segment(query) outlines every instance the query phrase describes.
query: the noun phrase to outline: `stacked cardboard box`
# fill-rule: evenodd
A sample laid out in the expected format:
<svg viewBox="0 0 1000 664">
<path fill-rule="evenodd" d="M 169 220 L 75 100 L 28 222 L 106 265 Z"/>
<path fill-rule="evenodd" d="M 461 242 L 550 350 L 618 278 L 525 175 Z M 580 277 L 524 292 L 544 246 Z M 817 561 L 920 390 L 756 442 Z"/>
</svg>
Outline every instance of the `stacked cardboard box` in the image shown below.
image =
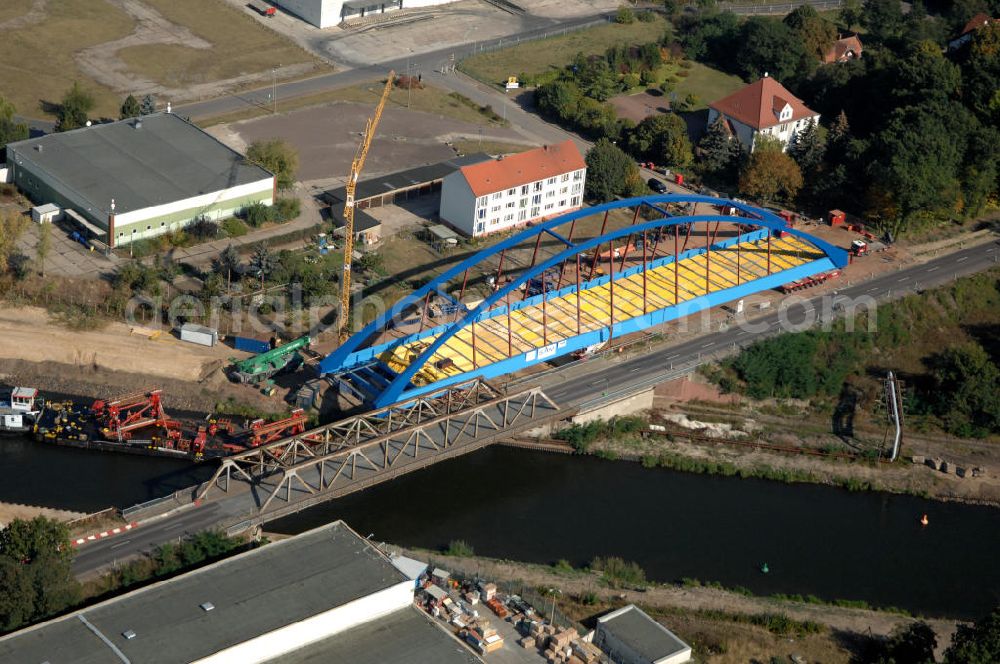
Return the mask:
<svg viewBox="0 0 1000 664">
<path fill-rule="evenodd" d="M 522 648 L 529 649 L 537 647 L 537 642 L 535 638 L 531 636 L 527 636 L 520 639 L 519 643 Z"/>
</svg>

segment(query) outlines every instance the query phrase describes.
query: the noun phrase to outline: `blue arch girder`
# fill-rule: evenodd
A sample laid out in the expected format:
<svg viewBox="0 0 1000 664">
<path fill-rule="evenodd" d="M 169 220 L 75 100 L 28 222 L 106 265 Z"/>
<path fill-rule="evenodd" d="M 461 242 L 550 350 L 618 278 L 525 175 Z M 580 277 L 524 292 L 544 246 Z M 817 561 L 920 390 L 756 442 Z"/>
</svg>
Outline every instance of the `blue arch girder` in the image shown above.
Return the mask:
<svg viewBox="0 0 1000 664">
<path fill-rule="evenodd" d="M 499 302 L 529 280 L 588 250 L 623 237 L 668 227 L 692 223 L 733 222 L 734 216 L 713 214 L 665 217 L 615 230 L 589 240 L 571 243 L 561 252 L 524 270 L 509 283 L 492 294 L 458 320 L 437 328 L 358 353 L 361 343 L 415 306 L 421 305 L 425 297 L 432 291 L 440 293 L 451 280 L 495 255 L 546 234 L 562 239 L 552 229 L 581 218 L 616 209 L 645 205 L 664 213 L 660 206 L 673 203 L 704 203 L 735 208 L 751 216 L 743 222 L 772 231 L 781 231 L 803 239 L 823 252 L 832 266 L 844 268 L 849 261 L 847 252 L 821 239 L 786 225 L 785 221 L 770 211 L 740 202 L 699 195 L 666 194 L 619 200 L 565 214 L 528 228 L 466 259 L 400 300 L 387 311 L 367 325 L 319 363 L 320 374 L 338 373 L 373 360 L 387 348 L 410 342 L 415 337 L 438 336 L 373 400 L 376 407 L 388 405 L 486 373 L 485 367 L 451 377 L 429 386 L 413 387 L 410 381 L 442 345 L 461 329 L 479 320 Z M 616 323 L 613 329 L 606 328 L 595 338 L 586 340 L 588 345 L 597 340 L 603 341 L 654 324 L 651 319 L 646 325 L 630 324 L 643 316 Z M 719 292 L 732 294 L 721 301 L 728 301 L 749 292 L 758 292 L 776 285 L 760 283 L 759 287 L 748 291 L 743 284 Z M 712 305 L 707 294 L 691 301 L 706 300 L 690 307 L 685 316 Z M 491 365 L 498 369 L 515 370 L 508 359 Z M 571 352 L 582 346 L 578 343 L 544 359 Z M 712 248 L 729 245 L 731 240 L 715 243 Z M 599 285 L 600 279 L 588 282 L 589 286 Z M 548 293 L 538 297 L 553 298 L 556 293 Z M 804 274 L 785 275 L 785 278 L 798 278 Z M 735 241 L 745 241 L 746 236 L 736 236 Z M 532 298 L 523 302 L 521 306 L 530 306 Z M 759 279 L 746 284 L 754 284 L 768 279 Z M 679 303 L 667 309 L 678 309 Z M 568 292 L 576 290 L 573 283 Z M 498 309 L 504 314 L 505 306 Z"/>
</svg>

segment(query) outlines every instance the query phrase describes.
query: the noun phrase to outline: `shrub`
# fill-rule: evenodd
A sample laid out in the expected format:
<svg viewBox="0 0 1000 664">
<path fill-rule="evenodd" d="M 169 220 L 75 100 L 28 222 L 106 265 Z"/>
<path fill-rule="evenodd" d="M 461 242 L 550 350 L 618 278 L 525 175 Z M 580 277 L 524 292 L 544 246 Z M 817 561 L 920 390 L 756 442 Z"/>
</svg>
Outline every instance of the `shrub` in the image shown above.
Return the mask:
<svg viewBox="0 0 1000 664">
<path fill-rule="evenodd" d="M 229 237 L 240 237 L 244 235 L 248 232 L 247 226 L 239 219 L 235 217 L 229 217 L 221 222 L 220 226 L 224 233 Z"/>
<path fill-rule="evenodd" d="M 590 566 L 592 570 L 601 571 L 603 580 L 612 588 L 645 588 L 647 582 L 644 571 L 636 562 L 626 562 L 621 558 L 612 556 L 607 558 L 595 557 Z"/>
<path fill-rule="evenodd" d="M 615 17 L 615 22 L 619 24 L 632 24 L 635 20 L 635 14 L 631 8 L 623 6 L 618 8 Z"/>
<path fill-rule="evenodd" d="M 468 544 L 463 540 L 452 540 L 445 551 L 445 555 L 463 557 L 470 557 L 474 555 L 474 550 L 472 546 Z"/>
<path fill-rule="evenodd" d="M 656 19 L 656 13 L 650 10 L 646 10 L 638 13 L 637 17 L 639 21 L 647 23 L 654 22 Z"/>
<path fill-rule="evenodd" d="M 297 198 L 278 198 L 275 202 L 271 215 L 271 220 L 278 223 L 283 223 L 298 218 L 301 212 L 301 201 Z"/>
<path fill-rule="evenodd" d="M 258 228 L 268 221 L 271 221 L 272 216 L 272 212 L 270 208 L 262 203 L 258 202 L 245 207 L 242 211 L 242 216 L 247 224 L 254 228 Z"/>
</svg>

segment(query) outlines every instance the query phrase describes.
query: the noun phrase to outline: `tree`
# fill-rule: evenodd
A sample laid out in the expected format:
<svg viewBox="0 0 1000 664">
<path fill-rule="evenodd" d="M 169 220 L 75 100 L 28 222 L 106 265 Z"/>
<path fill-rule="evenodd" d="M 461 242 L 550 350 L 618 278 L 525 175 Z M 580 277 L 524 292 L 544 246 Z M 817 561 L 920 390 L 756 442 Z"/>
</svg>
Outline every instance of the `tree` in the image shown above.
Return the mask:
<svg viewBox="0 0 1000 664">
<path fill-rule="evenodd" d="M 577 84 L 572 81 L 559 80 L 539 86 L 535 92 L 536 107 L 544 115 L 559 120 L 574 120 L 577 114 L 579 103 L 584 95 Z"/>
<path fill-rule="evenodd" d="M 875 135 L 866 158 L 869 163 L 867 174 L 869 179 L 868 212 L 897 236 L 907 220 L 918 213 L 923 215 L 954 209 L 960 195 L 959 167 L 965 154 L 970 131 L 978 126 L 975 119 L 958 102 L 931 102 L 921 105 L 898 108 L 891 113 L 884 129 Z"/>
<path fill-rule="evenodd" d="M 752 17 L 743 24 L 735 57 L 737 69 L 744 78 L 755 79 L 767 74 L 779 80 L 791 78 L 804 69 L 807 57 L 804 45 L 786 24 L 768 18 Z"/>
<path fill-rule="evenodd" d="M 268 141 L 255 141 L 248 147 L 246 157 L 249 162 L 254 163 L 276 175 L 278 188 L 283 190 L 291 188 L 295 182 L 298 165 L 298 156 L 295 150 L 282 139 L 273 139 Z"/>
<path fill-rule="evenodd" d="M 822 162 L 826 147 L 826 140 L 823 129 L 813 119 L 809 119 L 805 127 L 795 135 L 788 148 L 788 153 L 796 162 L 804 173 L 809 174 L 815 173 Z"/>
<path fill-rule="evenodd" d="M 227 284 L 231 285 L 233 273 L 240 274 L 242 262 L 239 252 L 234 245 L 230 244 L 219 254 L 214 264 L 217 273 L 226 277 Z"/>
<path fill-rule="evenodd" d="M 859 0 L 845 0 L 839 12 L 839 19 L 845 26 L 848 30 L 852 30 L 853 26 L 862 24 L 863 12 Z"/>
<path fill-rule="evenodd" d="M 719 173 L 733 166 L 741 153 L 738 141 L 732 136 L 721 115 L 708 127 L 698 145 L 699 160 L 698 164 L 706 173 Z"/>
<path fill-rule="evenodd" d="M 694 60 L 712 63 L 728 71 L 735 71 L 732 55 L 732 45 L 739 39 L 740 27 L 740 19 L 730 11 L 705 16 L 697 14 L 682 14 L 679 19 L 678 32 L 686 56 Z"/>
<path fill-rule="evenodd" d="M 951 644 L 944 654 L 944 664 L 994 664 L 1000 661 L 1000 606 L 987 615 L 981 618 L 971 625 L 965 624 L 959 624 Z"/>
<path fill-rule="evenodd" d="M 931 41 L 923 41 L 912 45 L 905 56 L 896 60 L 887 67 L 883 75 L 886 89 L 895 101 L 893 107 L 903 107 L 930 101 L 944 101 L 957 97 L 961 82 L 959 67 L 944 57 L 939 46 Z"/>
<path fill-rule="evenodd" d="M 123 102 L 120 111 L 120 120 L 141 116 L 142 112 L 139 102 L 132 94 L 129 94 Z"/>
<path fill-rule="evenodd" d="M 0 94 L 0 159 L 4 154 L 4 148 L 9 143 L 27 139 L 30 136 L 27 124 L 15 121 L 16 108 Z"/>
<path fill-rule="evenodd" d="M 88 116 L 95 106 L 95 101 L 93 96 L 82 88 L 78 81 L 74 81 L 72 88 L 63 96 L 58 110 L 56 131 L 66 131 L 85 126 L 88 120 Z"/>
<path fill-rule="evenodd" d="M 79 586 L 72 573 L 71 566 L 73 550 L 69 540 L 69 531 L 65 524 L 45 517 L 37 517 L 30 520 L 14 519 L 0 534 L 0 593 L 5 599 L 0 605 L 0 620 L 13 628 L 28 620 L 40 619 L 61 611 L 79 599 Z"/>
<path fill-rule="evenodd" d="M 152 95 L 148 94 L 143 97 L 140 108 L 141 115 L 149 115 L 156 112 L 156 104 L 155 97 Z"/>
<path fill-rule="evenodd" d="M 787 15 L 783 21 L 798 37 L 808 54 L 821 59 L 836 38 L 837 34 L 834 24 L 821 17 L 812 5 L 805 4 L 800 6 Z"/>
<path fill-rule="evenodd" d="M 963 437 L 982 437 L 1000 431 L 1000 393 L 995 389 L 1000 382 L 1000 370 L 980 344 L 970 342 L 949 347 L 928 360 L 935 388 L 930 397 L 931 408 L 941 419 L 947 431 Z"/>
<path fill-rule="evenodd" d="M 587 171 L 586 194 L 589 198 L 598 202 L 606 202 L 612 200 L 617 196 L 625 194 L 629 189 L 629 177 L 638 172 L 635 164 L 629 156 L 615 145 L 606 139 L 600 139 L 588 152 L 586 156 Z"/>
<path fill-rule="evenodd" d="M 966 104 L 982 122 L 992 124 L 1000 129 L 1000 25 L 992 23 L 975 31 L 970 47 L 961 52 L 962 62 L 962 95 Z"/>
<path fill-rule="evenodd" d="M 670 167 L 683 167 L 688 165 L 692 158 L 691 144 L 688 138 L 686 123 L 675 113 L 663 113 L 644 118 L 629 135 L 628 143 L 630 150 L 633 154 Z"/>
<path fill-rule="evenodd" d="M 621 24 L 629 24 L 633 23 L 635 19 L 635 15 L 632 9 L 626 6 L 620 6 L 615 15 L 615 22 Z"/>
<path fill-rule="evenodd" d="M 900 0 L 864 0 L 863 4 L 861 20 L 863 26 L 880 41 L 884 41 L 893 37 L 898 36 L 903 26 L 903 16 Z"/>
<path fill-rule="evenodd" d="M 0 274 L 6 272 L 10 266 L 9 261 L 16 251 L 16 242 L 27 226 L 28 222 L 25 216 L 13 210 L 0 210 Z"/>
<path fill-rule="evenodd" d="M 937 645 L 937 640 L 935 632 L 926 622 L 917 621 L 895 631 L 885 644 L 883 653 L 879 659 L 879 663 L 890 664 L 933 664 L 935 660 L 934 651 Z"/>
<path fill-rule="evenodd" d="M 260 278 L 262 289 L 266 278 L 277 268 L 277 262 L 274 255 L 263 243 L 259 243 L 255 247 L 249 262 L 249 268 L 251 272 Z"/>
<path fill-rule="evenodd" d="M 782 151 L 782 146 L 777 140 L 758 137 L 754 149 L 743 172 L 740 176 L 739 185 L 740 191 L 750 197 L 763 201 L 791 201 L 802 187 L 803 179 L 799 167 L 794 160 Z"/>
<path fill-rule="evenodd" d="M 39 236 L 36 248 L 36 256 L 39 273 L 44 275 L 44 265 L 51 248 L 51 223 L 42 223 L 39 229 Z"/>
</svg>

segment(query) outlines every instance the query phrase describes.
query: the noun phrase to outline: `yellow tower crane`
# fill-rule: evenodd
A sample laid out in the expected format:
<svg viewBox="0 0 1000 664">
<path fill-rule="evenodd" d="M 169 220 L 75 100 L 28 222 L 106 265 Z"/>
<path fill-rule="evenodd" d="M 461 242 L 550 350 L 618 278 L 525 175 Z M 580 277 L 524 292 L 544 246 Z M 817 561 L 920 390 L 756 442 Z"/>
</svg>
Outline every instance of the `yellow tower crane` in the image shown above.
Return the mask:
<svg viewBox="0 0 1000 664">
<path fill-rule="evenodd" d="M 393 85 L 395 75 L 394 71 L 389 71 L 383 92 L 372 117 L 368 119 L 362 139 L 352 163 L 346 187 L 346 199 L 344 213 L 345 242 L 344 247 L 343 269 L 341 283 L 341 314 L 339 336 L 341 344 L 349 337 L 348 328 L 351 291 L 351 266 L 354 243 L 354 228 L 355 190 L 379 121 Z"/>
</svg>

